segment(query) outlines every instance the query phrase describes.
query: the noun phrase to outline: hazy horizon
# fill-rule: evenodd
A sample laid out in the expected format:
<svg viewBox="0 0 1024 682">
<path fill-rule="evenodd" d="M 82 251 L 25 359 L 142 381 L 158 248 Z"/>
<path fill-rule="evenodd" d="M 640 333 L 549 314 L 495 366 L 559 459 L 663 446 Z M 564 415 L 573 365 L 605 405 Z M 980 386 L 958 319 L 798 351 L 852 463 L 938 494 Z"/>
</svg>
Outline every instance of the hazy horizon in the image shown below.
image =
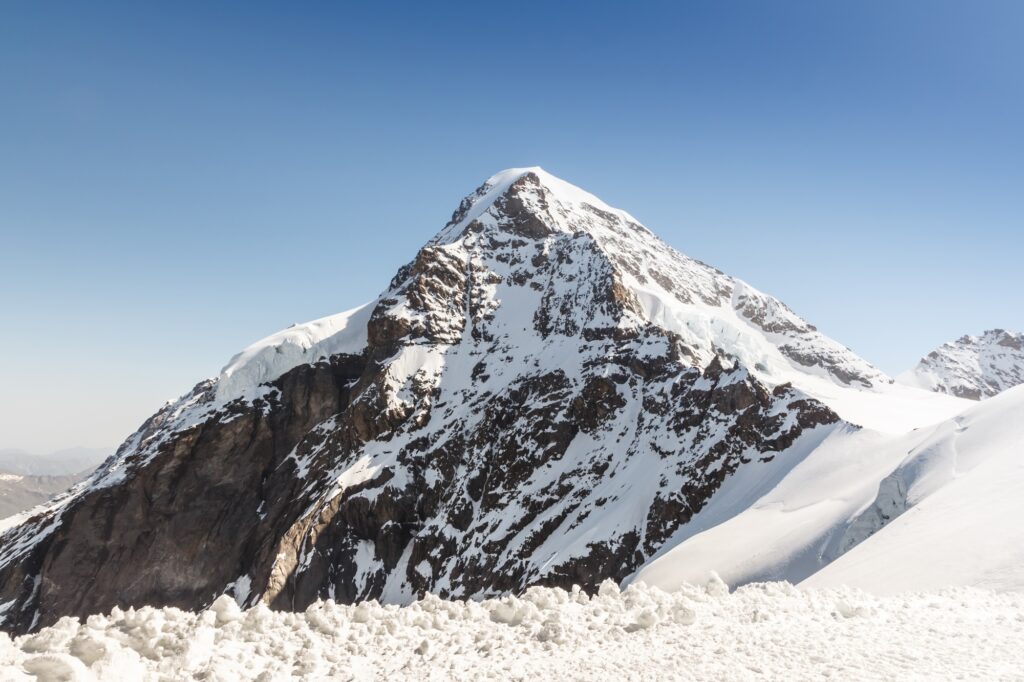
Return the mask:
<svg viewBox="0 0 1024 682">
<path fill-rule="evenodd" d="M 462 197 L 501 168 L 538 165 L 631 213 L 672 246 L 778 298 L 822 331 L 894 376 L 943 342 L 996 327 L 1024 330 L 1023 287 L 1024 85 L 1019 37 L 1024 5 L 995 1 L 972 4 L 933 2 L 842 6 L 817 3 L 648 4 L 623 12 L 613 3 L 518 4 L 514 10 L 482 17 L 468 5 L 315 6 L 300 14 L 267 5 L 75 5 L 56 11 L 29 3 L 9 7 L 0 29 L 0 82 L 6 95 L 0 146 L 1 313 L 0 447 L 38 451 L 117 445 L 164 403 L 218 372 L 234 353 L 271 332 L 368 302 L 446 221 Z"/>
</svg>

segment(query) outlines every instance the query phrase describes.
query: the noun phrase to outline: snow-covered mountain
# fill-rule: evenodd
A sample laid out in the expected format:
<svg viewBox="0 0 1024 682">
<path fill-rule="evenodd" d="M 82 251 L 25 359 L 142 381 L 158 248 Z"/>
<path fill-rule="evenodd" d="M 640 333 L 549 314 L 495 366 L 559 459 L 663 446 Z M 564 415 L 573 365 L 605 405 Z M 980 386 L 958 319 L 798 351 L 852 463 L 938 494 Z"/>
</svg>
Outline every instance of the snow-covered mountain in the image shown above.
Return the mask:
<svg viewBox="0 0 1024 682">
<path fill-rule="evenodd" d="M 954 341 L 946 343 L 928 354 L 913 368 L 897 377 L 897 381 L 907 385 L 975 400 L 988 398 L 1017 385 L 1024 384 L 1024 333 L 995 329 L 978 336 L 966 335 Z"/>
<path fill-rule="evenodd" d="M 428 591 L 451 597 L 489 597 L 535 584 L 594 589 L 604 580 L 648 575 L 663 558 L 678 555 L 704 532 L 740 517 L 788 484 L 795 490 L 777 506 L 819 503 L 805 526 L 826 533 L 863 509 L 898 463 L 874 448 L 962 412 L 970 402 L 898 384 L 765 293 L 668 247 L 632 216 L 537 168 L 500 172 L 463 200 L 447 225 L 402 268 L 376 300 L 351 311 L 285 330 L 243 349 L 223 370 L 150 418 L 92 478 L 0 539 L 0 614 L 5 628 L 20 631 L 129 603 L 203 608 L 225 592 L 245 606 L 261 601 L 278 608 L 301 609 L 319 598 L 405 602 Z M 734 548 L 733 565 L 686 564 L 727 571 L 763 546 L 755 531 Z M 842 551 L 828 549 L 802 563 L 808 575 Z M 772 546 L 772 519 L 762 524 L 765 548 Z M 796 473 L 810 468 L 826 482 Z M 735 575 L 768 575 L 760 568 Z"/>
</svg>

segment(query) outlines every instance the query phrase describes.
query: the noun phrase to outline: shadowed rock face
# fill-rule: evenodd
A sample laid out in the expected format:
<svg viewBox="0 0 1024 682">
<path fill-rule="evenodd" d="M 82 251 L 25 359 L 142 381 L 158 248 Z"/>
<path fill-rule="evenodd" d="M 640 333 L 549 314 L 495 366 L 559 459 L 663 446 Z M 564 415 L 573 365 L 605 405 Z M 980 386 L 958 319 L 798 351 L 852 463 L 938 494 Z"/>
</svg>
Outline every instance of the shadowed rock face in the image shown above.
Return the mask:
<svg viewBox="0 0 1024 682">
<path fill-rule="evenodd" d="M 39 526 L 59 520 L 55 529 L 2 568 L 3 602 L 14 598 L 28 607 L 8 614 L 7 628 L 17 631 L 47 624 L 62 615 L 84 615 L 108 610 L 113 606 L 157 604 L 192 608 L 223 592 L 224 585 L 243 574 L 270 549 L 267 540 L 282 532 L 296 512 L 294 466 L 281 466 L 291 449 L 317 423 L 344 408 L 348 400 L 347 384 L 366 365 L 362 357 L 338 356 L 327 362 L 297 368 L 274 383 L 280 390 L 269 399 L 228 405 L 207 420 L 166 440 L 146 464 L 135 468 L 119 483 L 101 487 L 83 487 L 65 507 L 4 536 L 5 551 L 20 538 L 38 534 Z"/>
<path fill-rule="evenodd" d="M 525 174 L 496 199 L 487 213 L 468 219 L 485 186 L 463 203 L 446 229 L 397 274 L 371 314 L 362 353 L 335 355 L 292 370 L 228 403 L 217 402 L 215 381 L 205 382 L 149 420 L 104 468 L 49 511 L 0 537 L 0 604 L 5 629 L 22 633 L 60 618 L 146 604 L 201 608 L 226 591 L 247 605 L 262 600 L 277 608 L 300 610 L 318 598 L 406 600 L 427 591 L 453 597 L 488 596 L 537 584 L 595 588 L 604 578 L 623 579 L 654 553 L 738 470 L 780 457 L 807 431 L 839 421 L 829 409 L 786 384 L 769 388 L 724 349 L 698 347 L 642 317 L 643 307 L 629 282 L 650 260 L 621 251 L 630 239 L 655 240 L 641 226 L 597 207 L 571 213 L 535 174 Z M 729 305 L 730 282 L 705 265 L 682 263 L 710 284 L 661 275 L 681 300 Z M 748 295 L 741 310 L 779 334 L 814 332 L 761 307 Z"/>
</svg>

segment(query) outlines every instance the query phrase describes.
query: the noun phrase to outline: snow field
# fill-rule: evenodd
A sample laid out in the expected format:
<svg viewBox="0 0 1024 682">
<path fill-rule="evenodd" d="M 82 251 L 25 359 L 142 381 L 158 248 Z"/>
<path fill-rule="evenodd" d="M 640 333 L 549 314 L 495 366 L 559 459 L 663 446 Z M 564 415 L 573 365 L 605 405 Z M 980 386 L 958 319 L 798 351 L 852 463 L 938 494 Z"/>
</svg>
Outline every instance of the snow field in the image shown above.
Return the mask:
<svg viewBox="0 0 1024 682">
<path fill-rule="evenodd" d="M 685 586 L 674 594 L 636 584 L 622 591 L 608 580 L 593 598 L 578 591 L 532 587 L 524 595 L 476 602 L 448 601 L 430 595 L 405 607 L 368 602 L 352 606 L 320 601 L 301 613 L 274 612 L 261 605 L 242 612 L 231 598 L 222 595 L 209 610 L 196 614 L 173 608 L 115 609 L 110 615 L 62 619 L 56 625 L 14 640 L 0 633 L 0 680 L 207 680 L 352 679 L 361 680 L 486 679 L 505 680 L 570 679 L 675 680 L 836 679 L 849 680 L 1024 679 L 1024 595 L 962 588 L 882 599 L 854 590 L 800 590 L 785 582 L 746 585 L 731 593 L 719 579 L 703 587 Z"/>
</svg>

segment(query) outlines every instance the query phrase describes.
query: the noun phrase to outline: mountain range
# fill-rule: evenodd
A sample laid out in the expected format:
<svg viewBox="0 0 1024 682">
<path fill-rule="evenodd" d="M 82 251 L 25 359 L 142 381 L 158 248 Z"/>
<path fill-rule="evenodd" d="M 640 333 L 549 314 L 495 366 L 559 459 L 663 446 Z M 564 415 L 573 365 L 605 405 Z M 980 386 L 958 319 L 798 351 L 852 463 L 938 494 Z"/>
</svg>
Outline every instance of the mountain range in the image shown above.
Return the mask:
<svg viewBox="0 0 1024 682">
<path fill-rule="evenodd" d="M 0 529 L 16 524 L 20 519 L 13 516 L 44 503 L 86 478 L 94 468 L 113 452 L 113 448 L 103 449 L 77 447 L 58 451 L 43 456 L 16 449 L 0 449 Z"/>
<path fill-rule="evenodd" d="M 0 449 L 0 473 L 28 476 L 61 476 L 78 474 L 93 469 L 113 453 L 114 448 L 96 448 L 74 447 L 43 454 L 36 454 L 25 450 L 10 448 Z"/>
<path fill-rule="evenodd" d="M 1009 388 L 1024 383 L 1024 333 L 994 329 L 985 332 L 979 336 L 966 335 L 954 341 L 946 343 L 929 353 L 912 369 L 898 376 L 897 380 L 908 385 L 976 400 L 994 396 Z"/>
<path fill-rule="evenodd" d="M 428 591 L 449 598 L 482 598 L 542 585 L 595 589 L 606 579 L 668 587 L 718 574 L 731 584 L 760 580 L 873 582 L 861 565 L 884 566 L 888 539 L 938 532 L 946 518 L 944 496 L 974 500 L 1016 480 L 1014 443 L 1020 443 L 1024 388 L 977 404 L 961 391 L 894 380 L 805 321 L 780 301 L 666 245 L 631 215 L 536 167 L 500 172 L 463 199 L 449 221 L 393 278 L 377 299 L 353 310 L 281 331 L 241 351 L 220 372 L 154 414 L 90 478 L 0 537 L 0 617 L 7 631 L 30 631 L 63 617 L 143 604 L 199 609 L 228 593 L 243 607 L 260 601 L 280 609 L 303 609 L 316 600 L 406 602 Z M 931 580 L 961 584 L 988 580 L 1024 588 L 1018 557 L 1004 551 L 946 564 L 908 550 L 905 572 L 927 561 Z M 1011 495 L 999 506 L 974 508 L 971 525 L 1020 510 Z M 967 531 L 948 537 L 941 551 L 955 553 L 972 539 Z"/>
</svg>

